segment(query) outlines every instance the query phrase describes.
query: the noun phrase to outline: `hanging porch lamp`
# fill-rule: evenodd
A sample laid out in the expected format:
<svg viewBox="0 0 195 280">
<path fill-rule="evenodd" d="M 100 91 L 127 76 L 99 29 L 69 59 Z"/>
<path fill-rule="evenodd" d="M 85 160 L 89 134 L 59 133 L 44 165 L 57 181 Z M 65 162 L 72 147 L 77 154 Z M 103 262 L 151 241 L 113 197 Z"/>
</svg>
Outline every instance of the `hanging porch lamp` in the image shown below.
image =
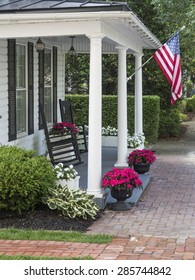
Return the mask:
<svg viewBox="0 0 195 280">
<path fill-rule="evenodd" d="M 71 46 L 68 52 L 69 55 L 71 56 L 75 56 L 77 54 L 76 51 L 73 46 L 73 39 L 76 37 L 74 36 L 70 36 L 71 40 L 72 38 L 71 45 Z"/>
<path fill-rule="evenodd" d="M 38 51 L 40 51 L 44 50 L 45 46 L 45 45 L 40 38 L 40 36 L 35 45 L 35 49 Z"/>
</svg>

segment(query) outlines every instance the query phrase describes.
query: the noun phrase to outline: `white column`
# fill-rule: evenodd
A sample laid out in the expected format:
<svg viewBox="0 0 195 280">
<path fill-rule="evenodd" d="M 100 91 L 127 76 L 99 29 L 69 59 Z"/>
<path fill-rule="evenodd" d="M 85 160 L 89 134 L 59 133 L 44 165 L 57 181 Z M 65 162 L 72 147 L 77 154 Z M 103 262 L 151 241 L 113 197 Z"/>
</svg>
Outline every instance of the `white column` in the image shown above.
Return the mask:
<svg viewBox="0 0 195 280">
<path fill-rule="evenodd" d="M 115 164 L 116 167 L 123 167 L 128 166 L 127 159 L 127 79 L 126 74 L 127 76 L 126 69 L 126 48 L 122 47 L 117 47 L 118 51 L 118 146 L 117 157 L 117 161 Z"/>
<path fill-rule="evenodd" d="M 135 131 L 133 132 L 138 133 L 143 133 L 143 118 L 142 93 L 142 67 L 141 69 L 142 63 L 142 54 L 135 54 Z M 143 148 L 141 145 L 140 148 Z"/>
<path fill-rule="evenodd" d="M 102 124 L 102 36 L 89 36 L 90 40 L 90 60 L 89 95 L 89 123 L 88 146 L 88 185 L 87 192 L 94 195 L 96 197 L 102 197 L 101 183 L 102 175 L 102 138 L 101 134 Z"/>
</svg>

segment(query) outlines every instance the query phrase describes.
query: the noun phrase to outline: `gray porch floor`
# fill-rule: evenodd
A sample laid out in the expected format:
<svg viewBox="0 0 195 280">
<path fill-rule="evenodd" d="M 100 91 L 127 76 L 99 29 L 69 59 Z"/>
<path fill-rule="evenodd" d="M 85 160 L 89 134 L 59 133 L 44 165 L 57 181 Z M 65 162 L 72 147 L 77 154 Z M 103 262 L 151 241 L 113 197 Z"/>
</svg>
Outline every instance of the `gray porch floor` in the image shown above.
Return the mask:
<svg viewBox="0 0 195 280">
<path fill-rule="evenodd" d="M 103 160 L 102 169 L 102 175 L 113 167 L 116 162 L 117 158 L 117 148 L 113 147 L 103 147 L 102 150 L 102 162 Z M 83 163 L 79 165 L 75 166 L 75 168 L 79 174 L 80 178 L 80 186 L 83 190 L 87 188 L 87 169 L 88 157 L 88 153 L 83 153 L 81 155 Z M 142 175 L 142 174 L 139 175 L 141 180 L 143 184 L 143 188 L 141 189 L 134 189 L 133 194 L 130 198 L 125 201 L 132 204 L 136 204 L 138 202 L 149 183 L 150 181 L 150 174 L 149 172 L 147 173 Z M 106 204 L 116 202 L 116 200 L 115 199 L 111 197 L 109 189 L 105 189 L 107 190 L 104 190 L 106 198 Z"/>
</svg>

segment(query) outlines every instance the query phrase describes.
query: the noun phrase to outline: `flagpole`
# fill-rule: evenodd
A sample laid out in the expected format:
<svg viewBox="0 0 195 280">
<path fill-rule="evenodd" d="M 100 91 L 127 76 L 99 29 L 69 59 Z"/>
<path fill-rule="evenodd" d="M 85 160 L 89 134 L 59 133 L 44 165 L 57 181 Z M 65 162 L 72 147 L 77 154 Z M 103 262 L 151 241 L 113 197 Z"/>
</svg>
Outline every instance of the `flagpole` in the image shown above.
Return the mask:
<svg viewBox="0 0 195 280">
<path fill-rule="evenodd" d="M 127 82 L 132 79 L 132 78 L 135 74 L 135 73 L 145 66 L 153 57 L 153 54 L 144 64 L 137 69 L 135 71 L 132 75 L 127 78 Z M 185 26 L 184 26 L 174 34 L 177 34 L 183 30 L 184 28 L 185 30 Z M 172 38 L 174 35 L 171 37 Z"/>
<path fill-rule="evenodd" d="M 136 70 L 132 75 L 127 78 L 127 82 L 132 79 L 132 78 L 138 70 L 140 70 L 144 65 L 145 67 L 145 63 L 146 64 L 154 57 L 152 56 L 143 64 L 141 64 L 143 65 L 136 69 Z"/>
</svg>

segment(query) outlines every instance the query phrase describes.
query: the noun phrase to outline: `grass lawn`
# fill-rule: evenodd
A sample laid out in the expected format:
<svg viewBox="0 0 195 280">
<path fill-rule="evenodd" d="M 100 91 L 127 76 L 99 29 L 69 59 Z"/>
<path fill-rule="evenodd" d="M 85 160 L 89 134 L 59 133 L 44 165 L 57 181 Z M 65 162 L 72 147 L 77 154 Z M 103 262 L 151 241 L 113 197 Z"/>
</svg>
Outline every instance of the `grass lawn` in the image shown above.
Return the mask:
<svg viewBox="0 0 195 280">
<path fill-rule="evenodd" d="M 52 241 L 71 242 L 89 243 L 104 244 L 108 244 L 112 241 L 113 237 L 109 235 L 94 235 L 73 231 L 59 231 L 37 230 L 21 230 L 13 228 L 9 229 L 1 229 L 0 232 L 0 239 L 11 240 L 48 240 Z M 20 256 L 22 255 L 14 256 L 0 255 L 0 260 L 93 260 L 93 258 L 89 256 L 69 258 L 68 257 L 64 258 L 56 258 L 48 257 Z"/>
<path fill-rule="evenodd" d="M 0 239 L 13 240 L 48 240 L 52 241 L 71 242 L 91 243 L 102 244 L 108 244 L 112 241 L 113 237 L 110 235 L 99 234 L 97 235 L 88 234 L 74 231 L 59 231 L 37 230 L 21 230 L 12 228 L 10 229 L 1 229 L 0 232 Z"/>
<path fill-rule="evenodd" d="M 59 258 L 55 257 L 57 258 L 48 257 L 40 256 L 42 257 L 29 256 L 25 256 L 19 255 L 15 256 L 1 255 L 0 256 L 0 260 L 93 260 L 93 258 L 89 256 L 77 257 L 71 258 L 65 257 L 67 258 Z"/>
</svg>

